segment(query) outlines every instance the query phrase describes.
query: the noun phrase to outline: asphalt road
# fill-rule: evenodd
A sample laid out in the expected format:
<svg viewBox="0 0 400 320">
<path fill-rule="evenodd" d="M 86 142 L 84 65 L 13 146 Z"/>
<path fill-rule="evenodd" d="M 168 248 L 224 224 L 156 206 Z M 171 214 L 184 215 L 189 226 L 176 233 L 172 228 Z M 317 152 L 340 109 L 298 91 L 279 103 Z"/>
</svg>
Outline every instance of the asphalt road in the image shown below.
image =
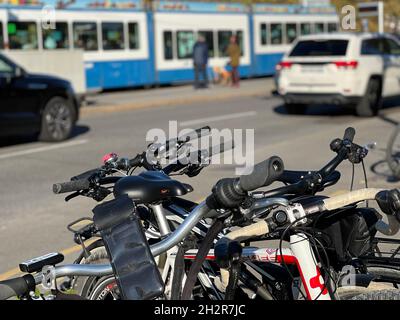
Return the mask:
<svg viewBox="0 0 400 320">
<path fill-rule="evenodd" d="M 384 151 L 391 132 L 400 117 L 400 110 L 392 107 L 385 109 L 382 117 L 371 119 L 360 119 L 343 109 L 323 106 L 311 108 L 307 116 L 290 116 L 285 113 L 278 98 L 259 96 L 203 104 L 199 103 L 186 105 L 159 107 L 122 112 L 88 115 L 82 118 L 72 140 L 61 144 L 48 144 L 22 139 L 2 142 L 0 149 L 0 274 L 18 266 L 18 263 L 39 255 L 64 249 L 73 246 L 72 236 L 66 229 L 67 224 L 77 218 L 91 216 L 91 210 L 95 204 L 94 200 L 83 198 L 65 204 L 63 196 L 54 196 L 51 190 L 53 182 L 67 181 L 71 176 L 100 165 L 102 156 L 110 152 L 115 152 L 121 155 L 132 156 L 143 150 L 147 144 L 145 140 L 147 131 L 154 128 L 168 129 L 168 121 L 177 120 L 181 126 L 194 128 L 209 125 L 215 128 L 244 129 L 255 129 L 255 157 L 257 162 L 273 155 L 280 155 L 284 160 L 288 169 L 317 169 L 322 167 L 333 155 L 328 146 L 332 139 L 343 135 L 344 130 L 348 125 L 357 128 L 357 142 L 362 144 L 374 141 L 378 142 L 378 148 L 370 153 L 367 160 L 370 186 L 395 187 L 400 185 L 395 182 L 391 182 L 385 174 L 387 166 L 379 163 L 384 157 Z M 200 199 L 207 195 L 214 183 L 220 178 L 234 175 L 234 165 L 215 165 L 206 169 L 201 176 L 190 180 L 195 190 L 188 198 L 195 200 Z M 350 187 L 351 167 L 348 163 L 341 166 L 343 177 L 341 182 L 326 193 L 333 193 Z M 363 186 L 361 167 L 357 171 L 356 186 Z M 372 171 L 370 167 L 378 163 L 379 176 Z"/>
</svg>

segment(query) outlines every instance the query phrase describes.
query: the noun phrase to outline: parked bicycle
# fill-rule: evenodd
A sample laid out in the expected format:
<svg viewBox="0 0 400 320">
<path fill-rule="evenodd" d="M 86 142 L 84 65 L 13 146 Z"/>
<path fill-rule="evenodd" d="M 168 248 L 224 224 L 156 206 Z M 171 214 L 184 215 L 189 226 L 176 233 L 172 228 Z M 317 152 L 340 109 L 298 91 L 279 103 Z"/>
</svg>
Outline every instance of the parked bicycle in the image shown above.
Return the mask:
<svg viewBox="0 0 400 320">
<path fill-rule="evenodd" d="M 395 129 L 391 135 L 387 146 L 386 153 L 386 160 L 390 169 L 392 173 L 395 178 L 400 179 L 400 165 L 399 161 L 400 157 L 400 125 L 397 125 Z"/>
<path fill-rule="evenodd" d="M 301 297 L 305 289 L 304 299 L 328 299 L 338 298 L 335 286 L 341 275 L 338 266 L 349 261 L 339 261 L 339 247 L 327 244 L 320 233 L 338 223 L 353 223 L 345 217 L 359 217 L 368 228 L 372 227 L 386 234 L 393 234 L 399 229 L 397 220 L 399 210 L 398 191 L 367 189 L 328 199 L 316 197 L 315 194 L 336 183 L 341 177 L 335 168 L 346 159 L 359 164 L 366 155 L 366 149 L 353 143 L 354 131 L 348 130 L 344 139 L 336 139 L 330 146 L 338 155 L 321 170 L 316 172 L 302 172 L 284 171 L 283 161 L 278 157 L 273 157 L 257 165 L 252 175 L 237 178 L 220 180 L 205 203 L 197 205 L 178 198 L 191 191 L 190 187 L 168 177 L 166 173 L 179 172 L 198 172 L 202 170 L 187 171 L 187 165 L 174 165 L 174 170 L 154 171 L 150 170 L 137 176 L 113 177 L 106 176 L 123 167 L 129 173 L 133 166 L 143 164 L 143 156 L 136 157 L 134 161 L 120 160 L 113 156 L 107 157 L 105 167 L 75 179 L 69 183 L 55 185 L 55 192 L 74 192 L 67 200 L 79 195 L 85 195 L 101 201 L 113 192 L 115 198 L 94 208 L 94 221 L 86 230 L 89 236 L 100 235 L 106 250 L 107 264 L 92 265 L 76 264 L 59 266 L 63 256 L 55 254 L 22 264 L 24 271 L 34 275 L 0 283 L 0 297 L 7 298 L 10 294 L 32 299 L 44 299 L 34 293 L 34 286 L 41 283 L 53 290 L 54 296 L 66 298 L 58 289 L 56 279 L 62 277 L 87 277 L 94 280 L 88 296 L 82 298 L 98 299 L 110 296 L 115 299 L 181 298 L 231 299 L 239 292 L 265 299 L 292 299 Z M 346 241 L 346 259 L 367 263 L 361 255 L 371 252 L 370 240 L 374 238 L 373 230 L 365 239 L 350 238 L 351 230 L 343 234 Z M 382 211 L 388 215 L 389 226 L 375 215 L 376 221 L 369 227 L 365 217 L 372 213 L 371 209 L 356 210 L 354 205 L 366 200 L 376 199 Z M 254 240 L 289 240 L 292 251 L 284 251 L 281 245 L 274 249 L 251 249 L 248 244 Z M 163 270 L 169 274 L 169 280 L 160 277 L 158 267 L 153 258 L 166 253 L 169 264 L 165 264 Z M 256 190 L 267 186 L 278 180 L 286 184 L 283 188 L 260 192 Z M 375 276 L 358 267 L 357 274 L 370 276 L 368 281 L 385 280 L 382 274 Z M 173 224 L 166 217 L 171 214 L 177 216 L 180 210 L 184 219 L 181 223 Z M 389 294 L 386 290 L 364 296 L 379 298 Z M 262 282 L 247 268 L 251 268 L 261 275 Z M 296 284 L 296 271 L 302 282 L 302 288 Z M 81 232 L 77 237 L 80 243 L 87 237 Z M 146 266 L 146 271 L 134 272 L 138 266 Z M 361 241 L 362 246 L 358 251 L 351 250 Z M 216 239 L 215 254 L 209 250 Z M 170 285 L 170 294 L 165 295 L 166 285 Z M 239 242 L 248 242 L 243 251 Z M 232 227 L 240 227 L 239 231 L 230 232 Z M 190 241 L 190 234 L 196 234 L 195 240 Z M 192 251 L 190 242 L 199 249 Z M 393 297 L 397 297 L 397 291 L 390 291 Z M 296 267 L 291 269 L 288 265 L 293 263 Z M 141 248 L 141 254 L 136 253 L 137 248 Z M 84 247 L 84 255 L 90 252 Z M 362 295 L 355 296 L 361 300 Z M 297 289 L 297 297 L 293 292 Z"/>
</svg>

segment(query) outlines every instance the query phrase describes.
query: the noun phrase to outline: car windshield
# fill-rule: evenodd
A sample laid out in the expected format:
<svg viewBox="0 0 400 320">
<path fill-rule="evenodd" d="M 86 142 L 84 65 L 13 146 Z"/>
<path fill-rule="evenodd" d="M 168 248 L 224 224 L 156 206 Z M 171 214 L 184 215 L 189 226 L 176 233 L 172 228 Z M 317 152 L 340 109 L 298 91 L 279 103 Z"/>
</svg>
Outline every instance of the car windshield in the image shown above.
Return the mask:
<svg viewBox="0 0 400 320">
<path fill-rule="evenodd" d="M 290 57 L 306 57 L 310 56 L 314 57 L 325 56 L 345 56 L 347 51 L 348 44 L 348 40 L 305 40 L 297 43 L 290 54 Z"/>
</svg>

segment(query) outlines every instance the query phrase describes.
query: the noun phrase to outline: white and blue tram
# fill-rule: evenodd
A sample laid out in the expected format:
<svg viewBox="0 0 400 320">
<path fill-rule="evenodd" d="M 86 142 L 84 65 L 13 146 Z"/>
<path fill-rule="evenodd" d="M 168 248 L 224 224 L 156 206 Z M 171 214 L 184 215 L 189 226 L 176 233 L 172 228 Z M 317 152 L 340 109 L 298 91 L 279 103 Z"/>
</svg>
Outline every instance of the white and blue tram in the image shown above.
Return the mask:
<svg viewBox="0 0 400 320">
<path fill-rule="evenodd" d="M 191 56 L 193 46 L 199 34 L 204 36 L 209 46 L 210 68 L 225 66 L 228 61 L 226 50 L 231 34 L 237 35 L 242 51 L 240 72 L 243 77 L 271 75 L 275 72 L 275 67 L 290 44 L 300 34 L 338 31 L 338 16 L 334 7 L 303 7 L 296 5 L 274 5 L 262 4 L 247 6 L 235 3 L 207 3 L 164 1 L 154 2 L 152 8 L 145 8 L 140 0 L 86 0 L 72 1 L 44 0 L 23 0 L 20 5 L 14 3 L 19 0 L 0 0 L 0 50 L 55 50 L 83 50 L 88 91 L 191 81 L 193 77 Z M 43 10 L 44 5 L 57 8 L 49 17 L 49 10 Z M 45 22 L 55 21 L 50 29 Z"/>
</svg>

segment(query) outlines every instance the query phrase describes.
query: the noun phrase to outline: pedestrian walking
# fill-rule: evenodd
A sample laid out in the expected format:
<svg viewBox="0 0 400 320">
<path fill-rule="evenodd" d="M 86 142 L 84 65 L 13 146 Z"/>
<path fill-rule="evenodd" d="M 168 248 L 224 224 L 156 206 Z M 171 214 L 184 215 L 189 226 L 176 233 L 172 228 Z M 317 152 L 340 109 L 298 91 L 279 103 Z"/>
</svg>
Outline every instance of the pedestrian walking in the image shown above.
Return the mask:
<svg viewBox="0 0 400 320">
<path fill-rule="evenodd" d="M 227 49 L 227 54 L 229 55 L 230 59 L 230 64 L 232 71 L 231 70 L 232 76 L 232 86 L 237 87 L 239 87 L 239 83 L 240 79 L 239 70 L 238 70 L 240 63 L 241 51 L 240 47 L 237 42 L 237 37 L 233 35 L 230 39 L 230 43 Z"/>
<path fill-rule="evenodd" d="M 194 86 L 197 89 L 204 88 L 208 88 L 208 81 L 207 68 L 209 55 L 208 54 L 208 46 L 204 36 L 200 35 L 198 39 L 193 48 L 193 59 L 195 79 Z M 200 75 L 202 79 L 200 81 Z"/>
</svg>

